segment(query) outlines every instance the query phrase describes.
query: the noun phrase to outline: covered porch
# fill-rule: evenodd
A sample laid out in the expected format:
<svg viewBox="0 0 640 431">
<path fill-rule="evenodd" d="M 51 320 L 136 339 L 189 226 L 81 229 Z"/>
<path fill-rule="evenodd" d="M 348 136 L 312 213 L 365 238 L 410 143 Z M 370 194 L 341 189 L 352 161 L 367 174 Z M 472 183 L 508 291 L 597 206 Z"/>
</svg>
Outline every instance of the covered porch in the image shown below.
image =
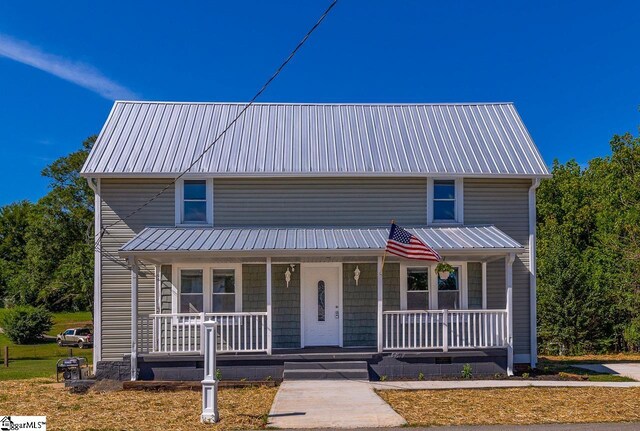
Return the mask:
<svg viewBox="0 0 640 431">
<path fill-rule="evenodd" d="M 437 250 L 456 269 L 445 281 L 434 272 L 435 264 L 390 257 L 382 258 L 388 231 L 384 229 L 291 229 L 147 228 L 122 248 L 121 254 L 129 259 L 131 270 L 131 320 L 132 342 L 131 358 L 132 378 L 137 378 L 137 357 L 182 357 L 203 355 L 203 321 L 218 321 L 218 353 L 241 357 L 328 354 L 317 349 L 331 349 L 332 354 L 412 353 L 429 355 L 446 354 L 458 356 L 467 352 L 497 349 L 507 353 L 507 373 L 513 370 L 512 266 L 516 254 L 523 250 L 521 245 L 493 226 L 462 227 L 416 228 L 410 230 Z M 154 274 L 153 310 L 144 311 L 139 302 L 139 274 L 142 267 Z"/>
</svg>

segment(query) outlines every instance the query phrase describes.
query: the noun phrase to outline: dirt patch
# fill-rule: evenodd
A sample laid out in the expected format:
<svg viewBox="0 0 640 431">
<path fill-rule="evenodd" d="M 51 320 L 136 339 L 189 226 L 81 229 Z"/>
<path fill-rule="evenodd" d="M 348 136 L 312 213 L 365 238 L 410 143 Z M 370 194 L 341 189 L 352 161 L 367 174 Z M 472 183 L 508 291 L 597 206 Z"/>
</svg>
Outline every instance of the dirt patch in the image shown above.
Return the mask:
<svg viewBox="0 0 640 431">
<path fill-rule="evenodd" d="M 219 389 L 219 408 L 221 420 L 217 425 L 200 424 L 201 404 L 201 393 L 193 391 L 160 392 L 136 391 L 120 391 L 100 392 L 93 390 L 83 395 L 73 394 L 48 380 L 40 379 L 18 381 L 6 381 L 2 383 L 2 394 L 7 396 L 0 397 L 0 411 L 16 415 L 46 415 L 50 429 L 62 429 L 71 431 L 91 429 L 96 430 L 130 430 L 149 431 L 161 429 L 182 430 L 228 430 L 265 428 L 266 418 L 277 389 L 269 387 L 256 387 L 237 389 Z"/>
<path fill-rule="evenodd" d="M 520 388 L 498 389 L 415 391 L 389 390 L 378 391 L 379 395 L 386 401 L 413 426 L 489 425 L 505 424 L 507 425 L 543 423 L 576 423 L 640 421 L 640 388 L 611 388 L 591 387 L 589 388 Z"/>
</svg>

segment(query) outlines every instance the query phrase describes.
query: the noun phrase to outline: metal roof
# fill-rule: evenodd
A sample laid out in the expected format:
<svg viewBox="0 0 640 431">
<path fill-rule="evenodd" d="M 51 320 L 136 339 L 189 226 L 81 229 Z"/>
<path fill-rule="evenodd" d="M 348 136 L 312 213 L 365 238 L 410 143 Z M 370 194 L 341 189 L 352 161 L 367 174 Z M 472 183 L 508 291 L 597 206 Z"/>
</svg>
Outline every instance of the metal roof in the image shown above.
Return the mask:
<svg viewBox="0 0 640 431">
<path fill-rule="evenodd" d="M 369 228 L 365 229 L 349 228 L 228 228 L 152 227 L 144 230 L 122 247 L 121 254 L 134 254 L 138 252 L 248 252 L 275 251 L 380 251 L 385 248 L 388 235 L 388 228 Z M 442 252 L 453 251 L 486 250 L 521 250 L 523 246 L 494 226 L 466 226 L 462 227 L 414 228 L 407 229 L 435 249 Z"/>
<path fill-rule="evenodd" d="M 424 174 L 461 175 L 547 176 L 549 171 L 512 103 L 460 104 L 291 104 L 270 103 L 252 105 L 219 141 L 189 172 L 195 174 L 248 176 L 311 175 L 420 175 Z M 172 176 L 185 171 L 243 108 L 246 104 L 230 103 L 191 103 L 116 101 L 114 106 L 82 170 L 85 176 L 142 174 Z"/>
</svg>

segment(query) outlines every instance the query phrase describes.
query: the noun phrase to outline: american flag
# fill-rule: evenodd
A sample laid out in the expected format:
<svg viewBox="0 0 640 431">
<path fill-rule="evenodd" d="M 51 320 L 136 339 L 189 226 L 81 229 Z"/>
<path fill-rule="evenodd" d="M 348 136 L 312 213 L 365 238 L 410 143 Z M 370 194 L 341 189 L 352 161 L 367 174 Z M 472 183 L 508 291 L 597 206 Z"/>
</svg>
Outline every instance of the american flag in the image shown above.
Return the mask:
<svg viewBox="0 0 640 431">
<path fill-rule="evenodd" d="M 438 253 L 415 236 L 393 223 L 391 227 L 389 238 L 387 242 L 386 251 L 392 254 L 409 259 L 432 261 L 440 261 L 441 257 Z"/>
</svg>

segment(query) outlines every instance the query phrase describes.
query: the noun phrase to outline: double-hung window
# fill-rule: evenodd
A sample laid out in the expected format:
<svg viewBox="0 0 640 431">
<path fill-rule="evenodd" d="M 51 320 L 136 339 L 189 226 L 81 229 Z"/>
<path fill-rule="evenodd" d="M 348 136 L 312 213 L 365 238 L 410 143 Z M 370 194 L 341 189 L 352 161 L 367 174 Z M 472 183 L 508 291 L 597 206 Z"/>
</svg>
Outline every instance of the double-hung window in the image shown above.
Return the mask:
<svg viewBox="0 0 640 431">
<path fill-rule="evenodd" d="M 407 287 L 406 306 L 407 310 L 427 310 L 429 307 L 429 268 L 407 268 Z"/>
<path fill-rule="evenodd" d="M 179 313 L 198 313 L 204 311 L 203 302 L 203 269 L 184 269 L 180 271 L 180 286 L 179 309 Z"/>
<path fill-rule="evenodd" d="M 208 222 L 207 211 L 207 180 L 185 180 L 183 184 L 182 223 L 189 224 L 189 223 L 204 224 Z"/>
<path fill-rule="evenodd" d="M 437 285 L 438 291 L 438 308 L 443 309 L 461 309 L 461 285 L 459 276 L 460 272 L 457 266 L 449 275 L 447 279 L 443 279 L 438 275 Z"/>
<path fill-rule="evenodd" d="M 232 269 L 213 269 L 212 276 L 212 312 L 217 313 L 230 313 L 235 311 L 236 304 L 235 303 L 236 290 L 235 271 Z"/>
<path fill-rule="evenodd" d="M 454 180 L 434 180 L 433 185 L 433 221 L 438 222 L 456 222 L 456 186 Z"/>
</svg>

